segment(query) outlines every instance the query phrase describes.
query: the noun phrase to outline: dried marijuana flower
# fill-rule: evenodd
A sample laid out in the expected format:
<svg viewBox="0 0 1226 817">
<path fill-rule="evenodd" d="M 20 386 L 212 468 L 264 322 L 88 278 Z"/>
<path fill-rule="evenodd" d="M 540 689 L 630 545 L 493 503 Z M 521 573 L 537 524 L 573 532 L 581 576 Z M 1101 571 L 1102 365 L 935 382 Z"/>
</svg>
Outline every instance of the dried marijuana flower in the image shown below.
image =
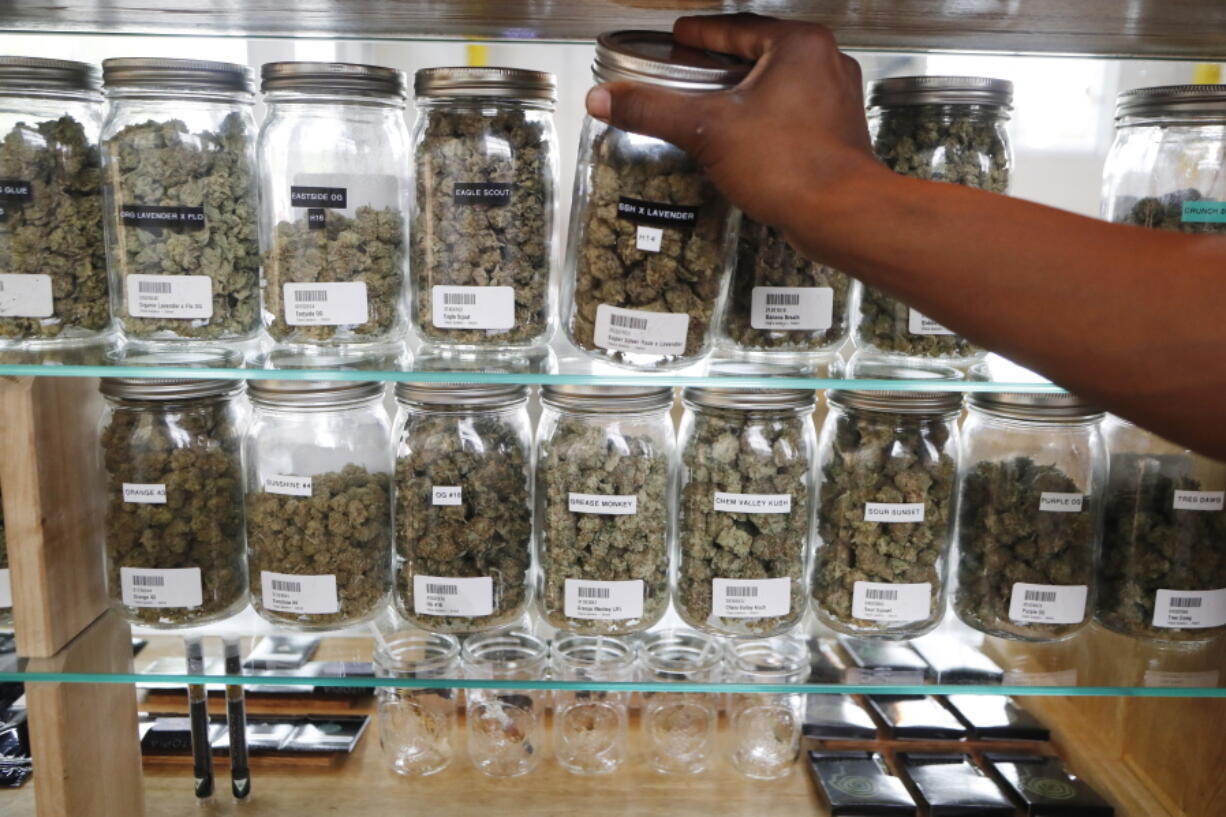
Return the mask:
<svg viewBox="0 0 1226 817">
<path fill-rule="evenodd" d="M 250 590 L 254 606 L 267 618 L 316 627 L 351 624 L 373 616 L 386 604 L 391 568 L 391 516 L 389 475 L 348 463 L 340 471 L 310 476 L 311 496 L 295 496 L 261 489 L 247 493 L 246 504 Z M 334 597 L 331 584 L 313 595 L 304 582 L 288 582 L 279 576 L 275 581 L 265 576 L 265 572 L 293 576 L 334 578 Z M 278 597 L 283 589 L 294 596 L 287 604 Z M 271 598 L 264 592 L 266 583 L 274 590 Z M 311 612 L 332 606 L 334 613 Z M 298 588 L 280 588 L 283 583 L 298 584 Z"/>
<path fill-rule="evenodd" d="M 836 348 L 846 337 L 847 302 L 851 281 L 845 274 L 805 258 L 789 245 L 778 230 L 742 217 L 739 230 L 736 263 L 725 308 L 724 329 L 729 338 L 743 349 L 813 351 Z"/>
<path fill-rule="evenodd" d="M 0 200 L 0 274 L 49 276 L 49 283 L 24 312 L 45 317 L 0 317 L 0 339 L 34 339 L 97 333 L 108 329 L 110 319 L 100 186 L 99 153 L 80 122 L 67 115 L 31 125 L 20 121 L 0 141 L 0 177 L 22 188 Z"/>
<path fill-rule="evenodd" d="M 473 632 L 510 623 L 523 613 L 528 600 L 532 534 L 532 493 L 529 442 L 507 418 L 495 412 L 451 413 L 425 411 L 413 414 L 406 422 L 396 466 L 397 602 L 403 616 L 434 632 Z M 475 591 L 461 594 L 458 579 L 486 579 L 489 583 L 475 582 Z M 425 588 L 420 599 L 416 593 L 419 576 Z"/>
<path fill-rule="evenodd" d="M 1138 199 L 1122 199 L 1116 202 L 1116 222 L 1158 229 L 1172 230 L 1190 233 L 1203 233 L 1220 234 L 1226 232 L 1226 221 L 1200 221 L 1186 220 L 1185 206 L 1203 202 L 1209 206 L 1218 202 L 1206 201 L 1202 193 L 1194 188 L 1186 188 L 1158 197 L 1146 197 Z"/>
<path fill-rule="evenodd" d="M 352 218 L 335 211 L 321 210 L 324 226 L 319 230 L 310 216 L 277 223 L 272 238 L 272 247 L 264 258 L 264 308 L 270 315 L 269 332 L 275 340 L 324 342 L 341 334 L 377 339 L 389 333 L 395 326 L 404 280 L 404 229 L 402 213 L 398 208 L 360 206 Z M 301 325 L 288 321 L 285 284 L 311 284 L 316 283 L 363 283 L 368 321 L 358 324 Z"/>
<path fill-rule="evenodd" d="M 576 202 L 576 233 L 571 251 L 575 277 L 573 312 L 568 329 L 573 341 L 584 350 L 599 351 L 616 361 L 631 362 L 634 355 L 648 355 L 661 362 L 681 361 L 702 355 L 709 347 L 710 329 L 725 281 L 727 240 L 731 209 L 693 159 L 670 145 L 645 148 L 638 137 L 614 128 L 604 128 L 592 139 L 590 183 L 586 201 Z"/>
<path fill-rule="evenodd" d="M 1154 625 L 1158 591 L 1210 591 L 1226 588 L 1226 516 L 1217 497 L 1203 492 L 1201 483 L 1187 475 L 1189 458 L 1177 455 L 1128 455 L 1113 455 L 1107 494 L 1096 606 L 1098 620 L 1109 628 L 1130 635 L 1169 641 L 1194 641 L 1209 638 L 1222 628 L 1179 628 Z M 1201 509 L 1197 506 L 1207 500 L 1211 501 Z"/>
<path fill-rule="evenodd" d="M 1075 632 L 1082 624 L 1049 624 L 1016 620 L 1010 614 L 1016 582 L 1047 586 L 1092 586 L 1096 546 L 1096 525 L 1091 497 L 1084 494 L 1075 481 L 1054 465 L 1039 465 L 1026 456 L 1009 460 L 980 462 L 965 474 L 960 492 L 958 518 L 958 577 L 955 604 L 960 618 L 978 629 L 1027 638 L 1059 638 Z"/>
<path fill-rule="evenodd" d="M 427 340 L 471 346 L 529 345 L 543 339 L 549 329 L 556 167 L 551 120 L 544 112 L 500 106 L 491 111 L 478 106 L 451 109 L 432 104 L 424 106 L 416 150 L 416 202 L 411 239 L 414 315 L 417 328 Z"/>
<path fill-rule="evenodd" d="M 124 333 L 129 337 L 219 339 L 248 337 L 259 328 L 259 255 L 252 139 L 244 114 L 231 111 L 216 130 L 191 131 L 182 120 L 148 121 L 123 127 L 104 142 L 104 174 L 107 187 L 109 257 L 114 273 L 114 297 Z"/>
</svg>

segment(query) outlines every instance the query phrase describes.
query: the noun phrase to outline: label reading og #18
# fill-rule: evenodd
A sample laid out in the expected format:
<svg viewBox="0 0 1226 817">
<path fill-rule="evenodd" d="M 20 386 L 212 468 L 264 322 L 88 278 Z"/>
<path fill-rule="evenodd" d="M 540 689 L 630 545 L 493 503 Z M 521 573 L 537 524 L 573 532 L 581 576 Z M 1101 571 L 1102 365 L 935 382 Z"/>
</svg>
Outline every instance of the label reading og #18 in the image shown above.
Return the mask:
<svg viewBox="0 0 1226 817">
<path fill-rule="evenodd" d="M 895 622 L 923 621 L 931 615 L 932 583 L 879 583 L 856 580 L 853 591 L 852 615 L 857 618 L 874 621 Z"/>
<path fill-rule="evenodd" d="M 302 477 L 291 475 L 271 475 L 264 478 L 263 485 L 265 493 L 302 497 L 311 497 L 313 490 L 313 481 L 311 477 Z"/>
<path fill-rule="evenodd" d="M 594 343 L 598 347 L 615 351 L 669 355 L 679 355 L 685 352 L 689 321 L 689 315 L 682 313 L 668 313 L 626 309 L 601 303 L 598 307 L 594 333 Z"/>
<path fill-rule="evenodd" d="M 614 621 L 642 618 L 643 612 L 645 582 L 641 580 L 617 581 L 590 581 L 567 578 L 564 583 L 564 615 L 569 618 L 588 620 Z"/>
<path fill-rule="evenodd" d="M 54 314 L 54 307 L 51 276 L 44 274 L 0 274 L 0 317 L 39 318 L 48 318 Z"/>
<path fill-rule="evenodd" d="M 458 506 L 462 505 L 462 486 L 432 486 L 432 505 L 437 506 Z"/>
<path fill-rule="evenodd" d="M 790 612 L 792 579 L 785 577 L 769 579 L 713 579 L 713 615 L 729 618 L 761 618 L 787 616 Z"/>
<path fill-rule="evenodd" d="M 1216 627 L 1226 625 L 1226 588 L 1192 591 L 1179 591 L 1162 589 L 1156 590 L 1155 605 L 1152 626 L 1165 628 L 1190 629 Z"/>
<path fill-rule="evenodd" d="M 125 606 L 141 608 L 198 608 L 203 602 L 201 571 L 199 567 L 171 569 L 134 568 L 120 567 L 120 578 L 122 601 Z"/>
<path fill-rule="evenodd" d="M 446 286 L 438 285 L 431 288 L 433 327 L 443 329 L 483 329 L 504 330 L 513 328 L 515 323 L 515 289 L 509 286 Z"/>
<path fill-rule="evenodd" d="M 833 325 L 833 289 L 826 287 L 773 287 L 759 286 L 752 289 L 751 300 L 751 327 L 758 330 L 775 331 L 827 331 Z"/>
<path fill-rule="evenodd" d="M 487 616 L 493 614 L 493 577 L 476 577 L 460 578 L 414 575 L 414 612 L 421 615 L 460 616 Z"/>
<path fill-rule="evenodd" d="M 132 317 L 194 320 L 211 318 L 213 314 L 212 281 L 210 277 L 193 275 L 177 276 L 130 274 L 127 278 L 127 309 Z"/>
<path fill-rule="evenodd" d="M 314 283 L 287 283 L 283 285 L 286 323 L 291 326 L 339 326 L 365 324 L 369 319 L 369 306 L 367 296 L 367 286 L 365 282 L 318 282 Z"/>
<path fill-rule="evenodd" d="M 261 571 L 262 604 L 267 609 L 278 612 L 314 615 L 339 613 L 339 606 L 336 587 L 336 577 L 332 575 L 298 575 Z"/>
<path fill-rule="evenodd" d="M 1086 585 L 1057 586 L 1015 582 L 1011 591 L 1009 617 L 1013 622 L 1056 624 L 1077 624 L 1084 619 L 1088 589 Z"/>
<path fill-rule="evenodd" d="M 908 317 L 908 332 L 917 335 L 954 335 L 955 333 L 936 321 L 932 320 L 911 307 Z"/>
</svg>

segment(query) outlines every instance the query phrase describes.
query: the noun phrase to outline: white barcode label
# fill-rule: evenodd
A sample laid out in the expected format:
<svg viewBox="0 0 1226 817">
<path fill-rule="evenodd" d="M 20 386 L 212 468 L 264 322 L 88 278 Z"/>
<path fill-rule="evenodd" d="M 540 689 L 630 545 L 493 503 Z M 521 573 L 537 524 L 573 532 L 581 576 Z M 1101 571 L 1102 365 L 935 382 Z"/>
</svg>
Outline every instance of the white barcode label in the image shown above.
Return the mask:
<svg viewBox="0 0 1226 817">
<path fill-rule="evenodd" d="M 10 568 L 0 569 L 0 609 L 12 608 L 11 578 Z"/>
<path fill-rule="evenodd" d="M 141 504 L 166 504 L 167 500 L 165 484 L 149 484 L 123 483 L 122 487 L 123 499 L 124 503 Z"/>
<path fill-rule="evenodd" d="M 791 494 L 750 494 L 728 493 L 716 491 L 714 496 L 713 505 L 715 511 L 720 512 L 764 514 L 785 514 L 791 512 Z"/>
<path fill-rule="evenodd" d="M 1009 616 L 1012 621 L 1027 623 L 1072 624 L 1079 623 L 1084 619 L 1088 590 L 1087 585 L 1071 585 L 1067 586 L 1045 585 L 1015 582 L 1011 592 Z"/>
<path fill-rule="evenodd" d="M 481 329 L 504 330 L 513 328 L 515 324 L 515 289 L 509 286 L 433 286 L 432 291 L 432 318 L 434 327 L 444 329 Z"/>
<path fill-rule="evenodd" d="M 261 571 L 262 604 L 266 609 L 278 612 L 309 615 L 332 614 L 339 612 L 335 575 L 298 575 Z"/>
<path fill-rule="evenodd" d="M 1156 591 L 1155 604 L 1152 626 L 1166 628 L 1187 629 L 1215 627 L 1226 625 L 1226 588 L 1210 590 L 1190 591 L 1179 591 L 1160 589 Z"/>
<path fill-rule="evenodd" d="M 923 522 L 925 517 L 925 503 L 879 503 L 869 502 L 865 504 L 864 521 L 880 523 L 912 523 Z"/>
<path fill-rule="evenodd" d="M 795 330 L 808 331 L 825 331 L 833 325 L 833 290 L 828 287 L 813 287 L 797 288 L 760 286 L 753 288 L 751 296 L 751 325 L 753 329 L 783 331 Z"/>
<path fill-rule="evenodd" d="M 493 614 L 493 577 L 478 577 L 458 578 L 415 575 L 414 580 L 414 612 L 421 615 L 464 616 L 486 616 Z"/>
<path fill-rule="evenodd" d="M 155 569 L 120 567 L 121 594 L 123 603 L 127 607 L 150 608 L 198 608 L 204 603 L 200 568 Z"/>
<path fill-rule="evenodd" d="M 886 622 L 905 622 L 926 620 L 931 614 L 932 583 L 879 583 L 863 581 L 855 581 L 853 590 L 852 615 L 861 619 Z"/>
<path fill-rule="evenodd" d="M 314 283 L 287 283 L 283 285 L 286 323 L 291 326 L 342 326 L 363 324 L 369 321 L 369 307 L 366 282 L 318 282 Z"/>
<path fill-rule="evenodd" d="M 682 313 L 666 313 L 626 309 L 603 304 L 598 306 L 594 334 L 594 344 L 600 348 L 633 353 L 640 352 L 667 355 L 679 355 L 685 352 L 689 321 L 689 315 Z"/>
<path fill-rule="evenodd" d="M 643 252 L 658 253 L 661 251 L 663 231 L 661 228 L 639 225 L 636 231 L 636 249 Z"/>
<path fill-rule="evenodd" d="M 909 308 L 908 323 L 908 332 L 917 335 L 953 335 L 956 334 L 936 321 L 932 320 L 913 308 Z"/>
<path fill-rule="evenodd" d="M 1041 492 L 1039 511 L 1044 512 L 1081 512 L 1083 505 L 1084 495 L 1080 493 Z"/>
<path fill-rule="evenodd" d="M 462 503 L 462 486 L 432 486 L 432 505 L 439 506 L 460 506 Z"/>
<path fill-rule="evenodd" d="M 1001 683 L 1007 686 L 1061 687 L 1076 686 L 1078 679 L 1077 669 L 1070 669 L 1041 672 L 1031 672 L 1013 669 L 1005 670 Z"/>
<path fill-rule="evenodd" d="M 302 477 L 290 475 L 274 475 L 263 478 L 263 488 L 265 492 L 274 494 L 303 497 L 312 497 L 313 482 L 311 477 Z"/>
<path fill-rule="evenodd" d="M 51 276 L 43 274 L 0 274 L 0 317 L 43 318 L 53 317 L 54 311 Z"/>
<path fill-rule="evenodd" d="M 570 512 L 607 515 L 635 515 L 637 511 L 637 495 L 598 495 L 570 492 L 568 496 L 568 507 Z"/>
<path fill-rule="evenodd" d="M 791 612 L 791 578 L 784 577 L 771 579 L 713 579 L 713 615 L 728 618 L 760 618 L 786 616 Z"/>
<path fill-rule="evenodd" d="M 641 580 L 617 581 L 590 581 L 567 578 L 564 583 L 564 615 L 569 618 L 589 620 L 613 621 L 642 618 L 643 612 L 645 583 Z"/>
<path fill-rule="evenodd" d="M 169 276 L 138 274 L 129 274 L 126 279 L 128 312 L 132 317 L 194 320 L 211 318 L 213 314 L 212 279 L 208 276 L 193 275 L 185 276 Z"/>
<path fill-rule="evenodd" d="M 1178 510 L 1207 511 L 1222 511 L 1226 505 L 1226 491 L 1191 491 L 1178 490 L 1174 491 L 1173 509 Z"/>
<path fill-rule="evenodd" d="M 1147 670 L 1143 677 L 1143 686 L 1148 687 L 1205 688 L 1215 688 L 1219 686 L 1220 674 L 1217 669 L 1200 671 L 1171 671 Z"/>
</svg>

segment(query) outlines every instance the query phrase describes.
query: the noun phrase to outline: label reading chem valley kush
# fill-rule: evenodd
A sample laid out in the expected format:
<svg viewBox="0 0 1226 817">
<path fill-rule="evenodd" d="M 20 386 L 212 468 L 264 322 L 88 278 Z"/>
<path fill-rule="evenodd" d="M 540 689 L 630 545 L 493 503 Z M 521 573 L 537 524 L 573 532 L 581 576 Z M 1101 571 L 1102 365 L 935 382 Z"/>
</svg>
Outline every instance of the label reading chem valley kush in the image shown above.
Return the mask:
<svg viewBox="0 0 1226 817">
<path fill-rule="evenodd" d="M 369 319 L 369 308 L 367 296 L 367 286 L 365 282 L 318 282 L 314 283 L 284 283 L 285 320 L 289 326 L 336 326 L 365 324 Z"/>
<path fill-rule="evenodd" d="M 931 583 L 879 583 L 856 580 L 853 591 L 852 615 L 857 618 L 874 621 L 895 622 L 921 621 L 930 617 L 932 589 Z"/>
<path fill-rule="evenodd" d="M 769 579 L 713 579 L 713 615 L 729 618 L 760 618 L 786 616 L 790 613 L 791 593 L 791 578 L 784 577 Z"/>
<path fill-rule="evenodd" d="M 44 274 L 0 274 L 0 317 L 47 318 L 54 314 L 54 307 L 51 276 Z"/>
<path fill-rule="evenodd" d="M 954 332 L 946 328 L 941 324 L 927 317 L 913 308 L 909 309 L 908 328 L 909 333 L 917 335 L 954 335 Z"/>
<path fill-rule="evenodd" d="M 142 318 L 187 319 L 209 319 L 213 316 L 212 279 L 208 276 L 171 276 L 140 274 L 131 274 L 126 277 L 128 313 L 133 317 Z"/>
<path fill-rule="evenodd" d="M 1179 510 L 1204 511 L 1222 511 L 1226 502 L 1226 491 L 1195 491 L 1175 490 L 1172 509 Z"/>
<path fill-rule="evenodd" d="M 152 484 L 122 483 L 123 502 L 134 504 L 166 504 L 167 500 L 166 488 L 165 484 Z"/>
<path fill-rule="evenodd" d="M 616 581 L 590 581 L 566 578 L 564 582 L 564 615 L 569 618 L 589 620 L 613 621 L 642 618 L 645 585 L 642 580 Z"/>
<path fill-rule="evenodd" d="M 491 577 L 476 577 L 460 578 L 414 575 L 414 613 L 424 615 L 459 616 L 487 616 L 493 614 L 493 581 Z"/>
<path fill-rule="evenodd" d="M 771 287 L 760 286 L 752 288 L 751 301 L 751 328 L 767 331 L 826 331 L 833 325 L 833 289 L 826 287 Z"/>
<path fill-rule="evenodd" d="M 510 286 L 447 286 L 440 285 L 432 287 L 432 324 L 437 329 L 486 329 L 503 330 L 513 328 L 515 321 L 515 289 Z"/>
<path fill-rule="evenodd" d="M 785 514 L 791 512 L 791 494 L 750 494 L 728 493 L 716 491 L 714 495 L 713 506 L 714 511 L 737 513 L 776 514 Z"/>
<path fill-rule="evenodd" d="M 925 511 L 925 503 L 883 503 L 869 502 L 865 504 L 864 521 L 880 523 L 916 523 L 924 521 Z"/>
<path fill-rule="evenodd" d="M 1185 223 L 1226 223 L 1226 201 L 1213 201 L 1200 200 L 1196 201 L 1187 201 L 1182 204 L 1181 221 Z"/>
<path fill-rule="evenodd" d="M 499 182 L 455 182 L 453 188 L 453 204 L 458 206 L 473 205 L 483 205 L 497 207 L 505 206 L 510 204 L 515 187 L 515 183 Z"/>
<path fill-rule="evenodd" d="M 1081 512 L 1083 505 L 1084 495 L 1079 493 L 1041 492 L 1039 511 L 1044 512 Z"/>
<path fill-rule="evenodd" d="M 264 478 L 263 483 L 263 488 L 266 493 L 302 497 L 312 497 L 313 482 L 311 477 L 302 477 L 291 475 L 272 475 Z"/>
<path fill-rule="evenodd" d="M 143 608 L 196 608 L 202 605 L 203 599 L 201 573 L 199 567 L 172 569 L 161 569 L 120 567 L 120 577 L 122 601 L 125 606 Z"/>
<path fill-rule="evenodd" d="M 166 206 L 144 205 L 123 205 L 120 212 L 121 222 L 125 227 L 134 227 L 159 232 L 163 229 L 169 229 L 177 231 L 196 231 L 204 228 L 206 220 L 203 206 Z"/>
<path fill-rule="evenodd" d="M 1010 600 L 1009 617 L 1012 621 L 1026 623 L 1065 624 L 1076 624 L 1084 620 L 1088 589 L 1087 585 L 1045 585 L 1017 582 L 1013 586 Z"/>
<path fill-rule="evenodd" d="M 570 512 L 607 515 L 635 515 L 637 511 L 637 495 L 598 495 L 570 492 L 568 496 L 568 507 Z"/>
<path fill-rule="evenodd" d="M 1212 590 L 1184 591 L 1161 589 L 1156 591 L 1154 613 L 1151 626 L 1178 629 L 1186 628 L 1191 629 L 1215 627 L 1226 625 L 1226 587 Z"/>
<path fill-rule="evenodd" d="M 332 575 L 298 575 L 261 571 L 262 604 L 267 609 L 278 612 L 313 615 L 335 614 L 340 611 L 336 588 L 336 577 Z"/>
<path fill-rule="evenodd" d="M 594 333 L 594 343 L 598 347 L 615 351 L 669 355 L 679 355 L 684 353 L 688 331 L 689 315 L 682 313 L 667 313 L 625 309 L 601 303 L 598 307 Z"/>
<path fill-rule="evenodd" d="M 637 225 L 653 227 L 689 230 L 697 223 L 698 207 L 675 204 L 660 203 L 620 196 L 617 208 L 617 217 Z"/>
</svg>

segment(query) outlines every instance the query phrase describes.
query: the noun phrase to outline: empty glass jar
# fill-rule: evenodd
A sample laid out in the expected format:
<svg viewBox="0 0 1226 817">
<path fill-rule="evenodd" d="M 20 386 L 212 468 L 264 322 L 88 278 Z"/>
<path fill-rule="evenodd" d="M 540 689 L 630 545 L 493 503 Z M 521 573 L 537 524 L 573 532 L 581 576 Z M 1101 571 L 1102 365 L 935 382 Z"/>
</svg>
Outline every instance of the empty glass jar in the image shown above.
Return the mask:
<svg viewBox="0 0 1226 817">
<path fill-rule="evenodd" d="M 640 715 L 640 727 L 647 764 L 658 772 L 669 774 L 699 774 L 708 768 L 714 754 L 720 708 L 719 693 L 643 691 Z M 639 662 L 641 679 L 648 682 L 718 683 L 722 677 L 724 650 L 718 637 L 695 631 L 671 629 L 648 634 L 639 643 Z"/>
<path fill-rule="evenodd" d="M 453 688 L 423 688 L 408 686 L 379 686 L 376 691 L 380 743 L 386 760 L 396 773 L 408 776 L 423 776 L 433 774 L 447 767 L 453 758 L 456 735 L 458 690 Z M 393 634 L 376 647 L 373 663 L 376 677 L 401 680 L 422 678 L 439 679 L 455 679 L 460 677 L 460 643 L 450 635 L 404 632 Z"/>
<path fill-rule="evenodd" d="M 466 721 L 468 754 L 474 766 L 481 772 L 492 777 L 515 777 L 529 773 L 538 766 L 543 756 L 545 732 L 545 714 L 549 701 L 548 692 L 535 689 L 473 689 L 466 691 Z M 545 678 L 549 662 L 549 647 L 544 641 L 526 632 L 504 631 L 470 636 L 461 648 L 465 678 L 517 681 L 539 681 Z"/>
<path fill-rule="evenodd" d="M 737 692 L 729 694 L 728 705 L 729 727 L 732 738 L 730 760 L 734 768 L 747 777 L 765 780 L 782 778 L 790 774 L 799 754 L 805 695 L 801 693 L 758 693 Z M 730 649 L 732 663 L 728 676 L 730 683 L 783 685 L 803 683 L 809 672 L 809 651 L 802 641 L 780 638 L 734 641 Z"/>
<path fill-rule="evenodd" d="M 559 764 L 573 774 L 606 774 L 617 770 L 626 760 L 628 749 L 627 729 L 630 693 L 618 691 L 554 690 L 553 695 L 553 727 L 554 751 Z M 626 682 L 635 680 L 635 650 L 623 641 L 611 637 L 558 634 L 551 648 L 552 677 L 557 681 Z"/>
</svg>

